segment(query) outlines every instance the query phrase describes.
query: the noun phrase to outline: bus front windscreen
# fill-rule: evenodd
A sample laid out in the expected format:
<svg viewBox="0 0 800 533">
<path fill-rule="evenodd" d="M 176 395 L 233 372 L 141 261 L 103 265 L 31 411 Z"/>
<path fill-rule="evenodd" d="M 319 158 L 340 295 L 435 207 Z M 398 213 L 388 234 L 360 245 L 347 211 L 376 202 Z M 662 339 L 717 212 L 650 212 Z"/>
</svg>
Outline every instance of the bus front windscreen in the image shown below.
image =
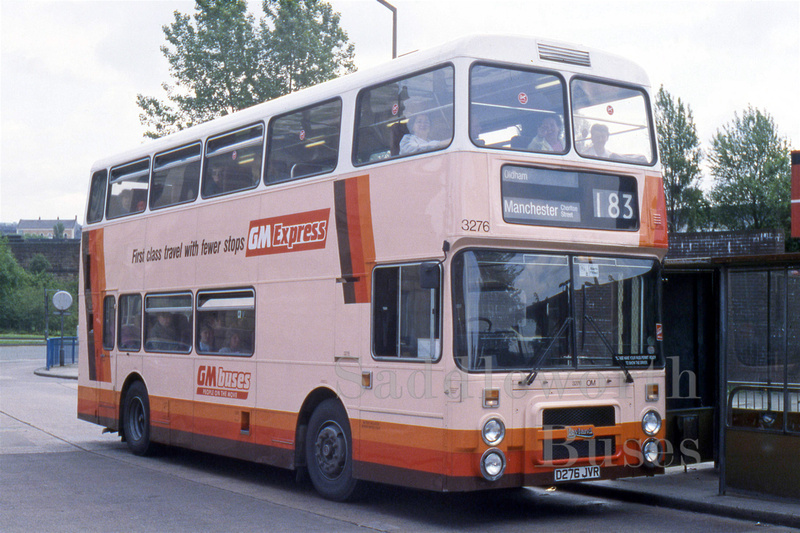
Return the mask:
<svg viewBox="0 0 800 533">
<path fill-rule="evenodd" d="M 658 264 L 655 260 L 614 257 L 598 257 L 485 250 L 465 251 L 455 257 L 453 269 L 454 301 L 454 347 L 457 364 L 467 371 L 530 371 L 535 369 L 638 368 L 663 365 L 658 342 Z"/>
</svg>

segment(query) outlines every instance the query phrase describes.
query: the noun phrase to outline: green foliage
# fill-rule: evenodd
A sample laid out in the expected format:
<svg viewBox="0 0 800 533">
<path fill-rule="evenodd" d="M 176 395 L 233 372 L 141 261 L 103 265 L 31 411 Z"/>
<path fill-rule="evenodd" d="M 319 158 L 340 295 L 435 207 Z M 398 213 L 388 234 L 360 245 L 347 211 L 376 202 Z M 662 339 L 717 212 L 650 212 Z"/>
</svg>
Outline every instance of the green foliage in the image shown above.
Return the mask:
<svg viewBox="0 0 800 533">
<path fill-rule="evenodd" d="M 0 299 L 5 299 L 16 290 L 20 283 L 25 278 L 26 272 L 19 265 L 16 259 L 8 247 L 5 239 L 3 237 L 0 241 Z M 0 305 L 0 325 L 3 314 L 6 310 L 4 305 Z"/>
<path fill-rule="evenodd" d="M 52 268 L 51 264 L 43 254 L 37 252 L 30 260 L 28 267 L 29 272 L 35 275 L 40 275 L 46 272 Z"/>
<path fill-rule="evenodd" d="M 274 26 L 271 31 L 264 20 L 261 25 L 262 44 L 264 49 L 269 51 L 269 63 L 272 68 L 271 77 L 278 82 L 277 90 L 281 95 L 326 81 L 334 77 L 336 72 L 351 72 L 355 70 L 353 45 L 347 43 L 348 37 L 339 25 L 340 15 L 334 12 L 329 4 L 320 0 L 264 0 L 263 7 L 268 19 L 272 21 Z"/>
<path fill-rule="evenodd" d="M 715 181 L 710 197 L 714 205 L 718 225 L 731 230 L 754 229 L 783 229 L 788 233 L 790 226 L 790 167 L 788 141 L 780 136 L 771 116 L 749 106 L 741 116 L 736 113 L 733 120 L 716 133 L 712 140 L 712 149 L 709 155 L 711 173 Z"/>
<path fill-rule="evenodd" d="M 49 308 L 50 318 L 50 335 L 60 332 L 60 322 L 51 303 L 52 294 L 57 290 L 66 290 L 72 294 L 74 301 L 77 294 L 77 279 L 67 282 L 55 280 L 43 267 L 50 264 L 45 257 L 40 254 L 31 259 L 30 273 L 21 267 L 7 245 L 5 239 L 0 239 L 0 331 L 44 333 L 45 319 L 45 300 Z M 73 304 L 73 308 L 69 310 L 70 315 L 65 318 L 65 335 L 74 335 L 78 320 L 77 305 Z"/>
<path fill-rule="evenodd" d="M 663 170 L 665 193 L 668 217 L 668 228 L 670 232 L 683 231 L 694 231 L 703 226 L 707 205 L 699 185 L 701 175 L 700 162 L 702 153 L 690 106 L 684 104 L 679 97 L 676 101 L 662 86 L 657 93 L 656 102 L 656 126 Z"/>
<path fill-rule="evenodd" d="M 339 17 L 326 2 L 319 0 L 264 0 L 266 17 L 257 22 L 247 11 L 245 0 L 196 0 L 194 17 L 175 11 L 173 24 L 162 27 L 168 44 L 160 48 L 169 63 L 173 84 L 161 84 L 167 95 L 166 102 L 150 96 L 137 95 L 137 103 L 141 109 L 140 120 L 149 129 L 144 135 L 155 138 L 222 116 L 354 70 L 352 44 L 348 44 L 346 33 L 339 27 Z"/>
<path fill-rule="evenodd" d="M 65 228 L 63 223 L 59 221 L 53 226 L 54 239 L 62 239 L 64 238 L 64 234 Z"/>
</svg>

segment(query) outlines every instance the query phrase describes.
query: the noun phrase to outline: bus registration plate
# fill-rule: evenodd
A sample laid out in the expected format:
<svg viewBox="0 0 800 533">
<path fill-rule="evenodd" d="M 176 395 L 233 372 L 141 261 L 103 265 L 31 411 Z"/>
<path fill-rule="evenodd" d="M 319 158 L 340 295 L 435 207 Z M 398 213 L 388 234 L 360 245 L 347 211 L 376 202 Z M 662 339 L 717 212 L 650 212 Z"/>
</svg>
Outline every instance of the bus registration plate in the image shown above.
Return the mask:
<svg viewBox="0 0 800 533">
<path fill-rule="evenodd" d="M 554 482 L 580 481 L 583 480 L 601 478 L 600 466 L 581 466 L 583 467 L 559 468 L 554 470 Z"/>
</svg>

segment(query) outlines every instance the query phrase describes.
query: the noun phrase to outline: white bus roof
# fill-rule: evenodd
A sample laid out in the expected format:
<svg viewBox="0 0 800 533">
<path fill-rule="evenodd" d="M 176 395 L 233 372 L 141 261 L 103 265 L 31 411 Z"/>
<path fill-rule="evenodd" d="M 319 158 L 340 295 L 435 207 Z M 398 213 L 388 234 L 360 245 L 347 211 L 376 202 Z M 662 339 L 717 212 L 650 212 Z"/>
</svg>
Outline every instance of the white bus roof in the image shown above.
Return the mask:
<svg viewBox="0 0 800 533">
<path fill-rule="evenodd" d="M 566 73 L 581 74 L 649 87 L 649 80 L 644 70 L 633 62 L 619 56 L 584 46 L 533 37 L 496 35 L 475 35 L 461 38 L 430 49 L 411 52 L 384 64 L 340 77 L 245 109 L 143 144 L 134 149 L 95 161 L 91 172 L 130 161 L 260 121 L 267 117 L 275 116 L 420 70 L 460 58 L 488 61 L 535 68 L 555 69 Z"/>
</svg>

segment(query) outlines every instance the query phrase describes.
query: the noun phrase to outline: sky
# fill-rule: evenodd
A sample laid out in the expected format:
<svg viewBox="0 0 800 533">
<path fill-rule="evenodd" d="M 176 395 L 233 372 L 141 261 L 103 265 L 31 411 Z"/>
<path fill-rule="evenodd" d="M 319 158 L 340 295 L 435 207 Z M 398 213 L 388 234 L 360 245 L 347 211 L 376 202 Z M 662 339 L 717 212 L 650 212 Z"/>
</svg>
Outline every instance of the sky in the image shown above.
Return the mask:
<svg viewBox="0 0 800 533">
<path fill-rule="evenodd" d="M 162 26 L 173 21 L 173 11 L 194 14 L 194 1 L 152 0 L 37 1 L 33 0 L 0 0 L 0 222 L 16 222 L 22 219 L 74 219 L 83 224 L 90 167 L 95 160 L 130 149 L 145 141 L 135 96 L 139 93 L 164 99 L 161 83 L 170 81 L 167 62 L 159 48 L 165 43 Z M 655 92 L 660 86 L 690 106 L 703 150 L 710 149 L 712 136 L 750 106 L 769 113 L 793 149 L 800 149 L 800 0 L 547 0 L 389 0 L 398 10 L 398 55 L 426 48 L 470 34 L 512 34 L 555 39 L 605 50 L 635 61 L 647 71 Z M 375 0 L 329 0 L 356 50 L 356 65 L 362 69 L 391 60 L 391 12 Z M 250 11 L 259 19 L 263 14 L 260 0 L 248 0 Z"/>
</svg>

